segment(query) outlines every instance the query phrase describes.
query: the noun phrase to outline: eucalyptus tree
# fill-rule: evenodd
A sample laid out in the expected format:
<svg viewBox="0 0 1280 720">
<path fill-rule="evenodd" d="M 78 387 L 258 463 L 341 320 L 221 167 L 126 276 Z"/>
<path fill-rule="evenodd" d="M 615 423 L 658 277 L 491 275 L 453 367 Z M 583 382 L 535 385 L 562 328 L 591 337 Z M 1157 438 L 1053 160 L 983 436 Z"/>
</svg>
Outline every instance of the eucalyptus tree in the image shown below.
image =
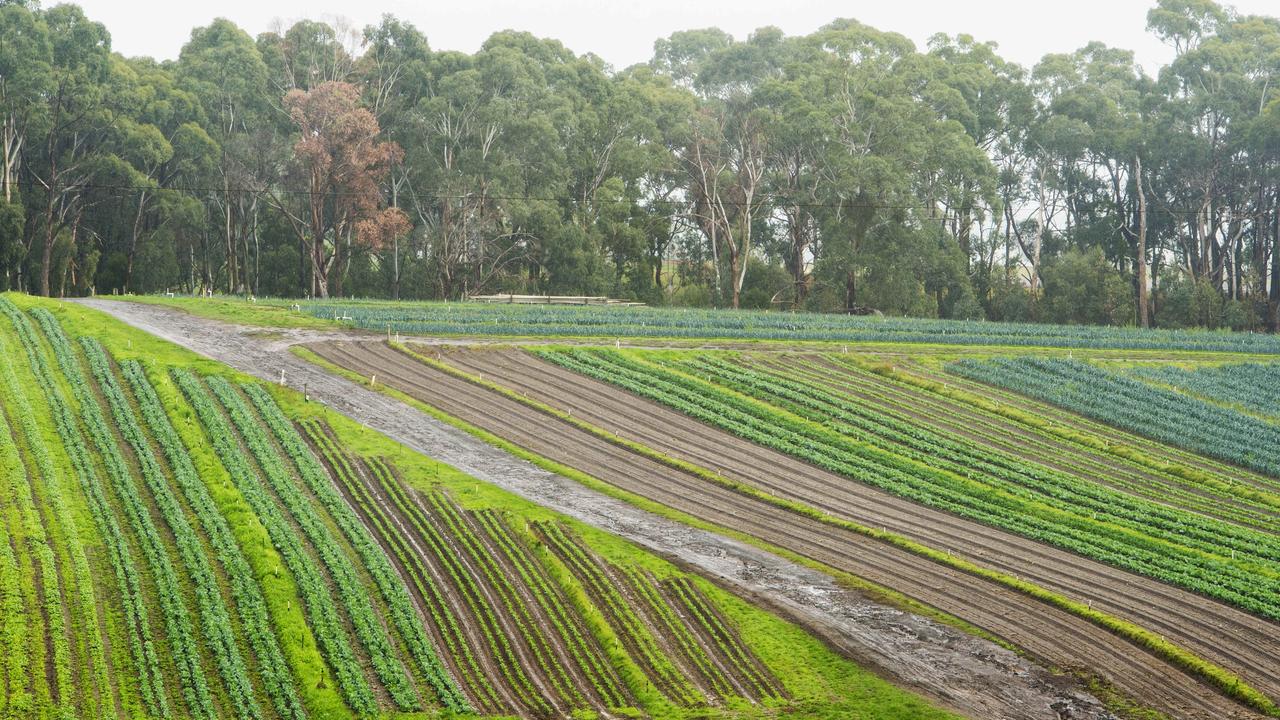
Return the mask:
<svg viewBox="0 0 1280 720">
<path fill-rule="evenodd" d="M 278 174 L 283 153 L 274 148 L 284 144 L 272 106 L 272 100 L 267 67 L 253 38 L 229 21 L 220 17 L 207 26 L 195 29 L 173 68 L 177 86 L 194 96 L 202 109 L 202 125 L 216 149 L 216 162 L 210 173 L 200 173 L 192 166 L 182 169 L 191 186 L 206 188 L 195 195 L 208 200 L 213 236 L 220 238 L 219 244 L 201 243 L 198 263 L 202 286 L 212 288 L 219 275 L 226 279 L 222 287 L 229 292 L 257 291 L 258 272 L 250 274 L 249 256 L 259 257 L 259 223 L 268 188 Z M 221 255 L 221 273 L 214 266 L 214 255 Z"/>
<path fill-rule="evenodd" d="M 1166 132 L 1181 161 L 1169 170 L 1161 204 L 1179 209 L 1175 232 L 1181 263 L 1193 281 L 1209 285 L 1232 301 L 1254 300 L 1262 307 L 1267 303 L 1267 262 L 1272 262 L 1276 230 L 1276 154 L 1258 140 L 1265 135 L 1268 107 L 1280 94 L 1280 22 L 1273 18 L 1241 16 L 1208 0 L 1162 0 L 1148 15 L 1148 27 L 1177 50 L 1176 59 L 1161 72 L 1160 87 L 1168 99 L 1169 111 Z"/>
<path fill-rule="evenodd" d="M 25 215 L 20 188 L 23 152 L 30 134 L 38 131 L 38 123 L 43 120 L 41 104 L 30 99 L 48 95 L 53 83 L 52 54 L 47 26 L 39 13 L 19 4 L 0 4 L 0 271 L 0 288 L 22 287 L 22 269 L 29 246 L 24 241 Z"/>
<path fill-rule="evenodd" d="M 59 5 L 38 14 L 48 40 L 34 45 L 31 49 L 45 53 L 31 58 L 32 62 L 50 68 L 50 75 L 44 85 L 45 91 L 24 99 L 34 105 L 26 129 L 26 141 L 23 151 L 24 172 L 30 180 L 24 199 L 26 204 L 25 255 L 38 249 L 38 293 L 48 296 L 52 291 L 54 245 L 61 240 L 69 252 L 63 254 L 74 259 L 77 244 L 85 241 L 80 223 L 84 210 L 85 195 L 99 159 L 98 142 L 109 125 L 109 109 L 104 87 L 110 68 L 110 38 L 104 26 L 88 19 L 77 5 Z"/>
</svg>

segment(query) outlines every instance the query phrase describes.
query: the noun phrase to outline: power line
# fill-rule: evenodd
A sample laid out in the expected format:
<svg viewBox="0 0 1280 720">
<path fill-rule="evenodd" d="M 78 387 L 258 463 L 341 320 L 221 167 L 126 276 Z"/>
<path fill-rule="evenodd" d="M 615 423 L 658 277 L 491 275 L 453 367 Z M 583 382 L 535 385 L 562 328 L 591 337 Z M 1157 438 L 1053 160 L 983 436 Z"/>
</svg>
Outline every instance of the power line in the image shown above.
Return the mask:
<svg viewBox="0 0 1280 720">
<path fill-rule="evenodd" d="M 165 187 L 143 185 L 83 183 L 74 186 L 87 191 L 117 191 L 124 192 L 153 191 L 181 192 L 191 195 L 206 194 L 260 194 L 300 196 L 322 195 L 329 198 L 357 196 L 357 193 L 343 192 L 314 193 L 309 190 L 294 188 L 274 188 L 270 190 L 238 187 L 173 186 Z M 932 211 L 938 209 L 937 205 L 906 203 L 884 203 L 847 201 L 833 202 L 791 202 L 783 195 L 775 193 L 762 195 L 763 201 L 750 203 L 754 206 L 786 207 L 807 209 L 884 210 L 911 210 Z M 529 201 L 567 203 L 585 203 L 587 199 L 568 196 L 557 196 L 470 194 L 455 194 L 439 192 L 411 192 L 415 197 L 439 200 L 484 199 L 498 201 Z M 1198 215 L 1202 209 L 1190 209 L 1159 207 L 1147 209 L 1149 213 L 1161 213 L 1169 215 Z M 690 201 L 658 198 L 646 200 L 649 205 L 677 206 L 687 205 Z M 632 199 L 590 198 L 590 202 L 606 204 L 634 204 Z M 11 182 L 16 185 L 44 189 L 44 185 L 33 180 L 19 179 Z M 746 207 L 748 203 L 738 200 L 722 200 L 717 203 L 734 207 Z M 1254 217 L 1262 213 L 1245 213 L 1244 217 Z"/>
</svg>

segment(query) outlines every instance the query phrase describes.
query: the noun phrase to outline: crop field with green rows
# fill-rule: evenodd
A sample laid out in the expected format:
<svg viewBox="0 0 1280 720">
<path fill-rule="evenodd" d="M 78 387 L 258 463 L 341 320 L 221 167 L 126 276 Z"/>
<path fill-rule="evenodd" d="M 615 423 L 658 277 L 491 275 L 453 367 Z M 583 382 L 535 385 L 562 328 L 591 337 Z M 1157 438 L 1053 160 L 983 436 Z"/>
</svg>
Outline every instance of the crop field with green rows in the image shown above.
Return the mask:
<svg viewBox="0 0 1280 720">
<path fill-rule="evenodd" d="M 420 335 L 471 335 L 486 336 L 711 339 L 860 342 L 933 343 L 953 345 L 1182 350 L 1280 354 L 1280 338 L 1264 334 L 1167 330 L 1139 331 L 1129 328 L 869 317 L 829 314 L 638 307 L 617 308 L 453 303 L 330 300 L 298 302 L 302 314 L 372 331 Z M 202 301 L 193 299 L 183 304 L 197 311 Z M 289 301 L 277 301 L 276 306 L 293 306 Z"/>
<path fill-rule="evenodd" d="M 362 431 L 354 423 L 281 388 L 266 386 L 79 308 L 21 298 L 0 298 L 0 457 L 5 485 L 0 503 L 0 718 L 211 718 L 464 717 L 758 717 L 789 709 L 801 713 L 893 717 L 886 708 L 903 708 L 912 718 L 948 716 L 835 656 L 804 632 L 610 536 L 563 519 Z"/>
</svg>

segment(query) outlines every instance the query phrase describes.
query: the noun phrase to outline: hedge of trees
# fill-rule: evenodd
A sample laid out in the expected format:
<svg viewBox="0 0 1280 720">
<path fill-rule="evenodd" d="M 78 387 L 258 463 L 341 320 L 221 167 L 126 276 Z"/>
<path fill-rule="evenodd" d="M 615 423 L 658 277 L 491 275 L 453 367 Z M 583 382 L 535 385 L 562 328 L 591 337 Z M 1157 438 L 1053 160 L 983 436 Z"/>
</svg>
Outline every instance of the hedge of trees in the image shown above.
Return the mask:
<svg viewBox="0 0 1280 720">
<path fill-rule="evenodd" d="M 1175 58 L 1152 78 L 1126 50 L 1094 43 L 1025 68 L 1001 58 L 995 45 L 964 35 L 935 35 L 925 47 L 850 19 L 838 19 L 806 36 L 788 36 L 768 26 L 741 40 L 714 28 L 680 32 L 656 41 L 652 61 L 621 69 L 520 31 L 496 32 L 475 54 L 432 50 L 423 32 L 391 16 L 359 32 L 307 20 L 254 38 L 224 18 L 194 30 L 176 61 L 124 57 L 111 51 L 110 34 L 73 4 L 41 9 L 29 0 L 0 2 L 0 285 L 45 295 L 177 290 L 284 296 L 365 296 L 446 299 L 487 292 L 605 294 L 661 304 L 770 307 L 944 317 L 1277 329 L 1280 309 L 1280 19 L 1241 15 L 1210 0 L 1157 0 L 1146 27 L 1175 49 Z"/>
</svg>

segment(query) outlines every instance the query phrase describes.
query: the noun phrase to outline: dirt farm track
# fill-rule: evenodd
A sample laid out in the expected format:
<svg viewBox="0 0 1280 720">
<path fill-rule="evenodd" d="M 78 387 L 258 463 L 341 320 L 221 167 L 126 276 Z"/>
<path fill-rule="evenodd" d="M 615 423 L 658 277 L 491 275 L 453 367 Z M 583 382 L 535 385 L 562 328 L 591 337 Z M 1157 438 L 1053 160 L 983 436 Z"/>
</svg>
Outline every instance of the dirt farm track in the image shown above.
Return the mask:
<svg viewBox="0 0 1280 720">
<path fill-rule="evenodd" d="M 935 623 L 867 603 L 848 591 L 837 591 L 826 577 L 745 545 L 664 520 L 560 478 L 555 492 L 533 489 L 549 475 L 434 420 L 412 408 L 326 372 L 288 353 L 290 344 L 303 343 L 329 361 L 378 381 L 535 453 L 715 525 L 733 528 L 760 540 L 900 592 L 1000 636 L 1055 668 L 1092 668 L 1116 688 L 1176 718 L 1243 718 L 1255 715 L 1157 657 L 1083 619 L 986 580 L 948 568 L 885 543 L 775 507 L 659 463 L 487 389 L 435 369 L 374 338 L 318 333 L 259 334 L 165 308 L 110 301 L 87 301 L 89 305 L 252 374 L 277 381 L 282 371 L 291 386 L 306 384 L 312 397 L 461 469 L 552 506 L 567 505 L 586 520 L 646 544 L 805 623 L 838 648 L 948 705 L 977 717 L 1063 717 L 1103 717 L 1093 698 L 1004 650 Z M 447 362 L 647 446 L 783 498 L 808 504 L 832 515 L 895 532 L 1020 577 L 1143 626 L 1232 671 L 1271 697 L 1280 695 L 1280 626 L 1217 602 L 1035 542 L 909 502 L 741 440 L 662 407 L 516 351 L 455 349 L 441 356 Z M 799 579 L 829 594 L 806 605 L 792 589 Z M 856 611 L 830 607 L 837 594 Z M 698 544 L 715 547 L 699 561 Z"/>
</svg>

